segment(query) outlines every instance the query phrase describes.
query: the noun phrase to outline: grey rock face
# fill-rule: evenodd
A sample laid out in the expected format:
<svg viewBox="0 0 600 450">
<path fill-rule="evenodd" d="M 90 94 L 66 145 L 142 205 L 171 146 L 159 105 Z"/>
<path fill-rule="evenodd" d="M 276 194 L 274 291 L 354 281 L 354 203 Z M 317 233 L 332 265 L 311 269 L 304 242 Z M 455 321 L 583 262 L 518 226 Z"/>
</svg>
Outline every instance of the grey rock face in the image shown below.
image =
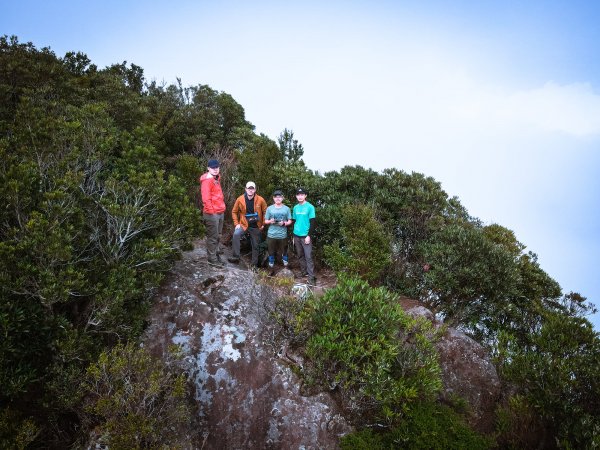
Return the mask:
<svg viewBox="0 0 600 450">
<path fill-rule="evenodd" d="M 467 401 L 471 412 L 470 423 L 478 430 L 482 432 L 492 432 L 494 428 L 495 412 L 496 405 L 501 395 L 501 385 L 495 367 L 490 360 L 489 356 L 484 348 L 470 337 L 450 327 L 446 334 L 436 346 L 440 356 L 440 363 L 444 388 L 443 398 L 450 401 L 455 395 Z"/>
<path fill-rule="evenodd" d="M 157 297 L 151 321 L 143 343 L 156 354 L 164 354 L 172 343 L 180 346 L 184 356 L 184 365 L 195 388 L 195 398 L 202 427 L 202 446 L 207 449 L 331 449 L 337 448 L 340 436 L 352 431 L 331 398 L 326 393 L 305 397 L 300 392 L 301 381 L 292 371 L 285 358 L 279 358 L 276 350 L 267 344 L 263 336 L 265 317 L 260 316 L 261 287 L 256 282 L 256 274 L 229 264 L 223 269 L 208 267 L 203 241 L 197 241 L 193 251 L 184 254 Z"/>
<path fill-rule="evenodd" d="M 501 395 L 501 384 L 496 370 L 485 348 L 465 334 L 453 328 L 449 328 L 436 345 L 441 369 L 443 386 L 442 399 L 452 403 L 459 397 L 467 402 L 470 413 L 469 423 L 477 430 L 485 433 L 494 431 L 495 409 Z M 436 321 L 433 313 L 420 302 L 409 299 L 402 299 L 401 304 L 408 314 L 414 317 L 425 317 L 438 326 L 442 325 Z"/>
</svg>

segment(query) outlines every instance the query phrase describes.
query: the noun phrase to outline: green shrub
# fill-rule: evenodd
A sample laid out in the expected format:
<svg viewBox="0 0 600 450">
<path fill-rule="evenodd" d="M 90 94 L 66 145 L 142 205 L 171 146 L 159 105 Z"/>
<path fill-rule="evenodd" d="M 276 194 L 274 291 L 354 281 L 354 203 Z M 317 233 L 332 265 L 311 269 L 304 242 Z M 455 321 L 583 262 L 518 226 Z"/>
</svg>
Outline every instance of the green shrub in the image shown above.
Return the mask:
<svg viewBox="0 0 600 450">
<path fill-rule="evenodd" d="M 190 155 L 178 155 L 167 161 L 172 164 L 171 173 L 177 177 L 185 188 L 188 198 L 197 206 L 201 206 L 200 190 L 198 181 L 204 170 L 197 157 Z M 202 225 L 201 232 L 202 237 L 204 234 L 204 224 L 201 220 Z"/>
<path fill-rule="evenodd" d="M 483 319 L 497 314 L 506 303 L 507 298 L 515 295 L 519 278 L 518 269 L 512 255 L 505 247 L 490 240 L 480 228 L 472 226 L 451 225 L 436 233 L 427 241 L 422 243 L 420 250 L 431 269 L 425 274 L 421 297 L 435 310 L 444 314 L 446 322 L 454 326 L 460 325 L 476 332 L 481 326 Z"/>
<path fill-rule="evenodd" d="M 382 274 L 391 263 L 391 239 L 386 233 L 383 226 L 375 216 L 375 212 L 371 206 L 357 204 L 344 206 L 341 210 L 341 226 L 339 230 L 340 238 L 331 245 L 325 246 L 324 250 L 326 262 L 337 272 L 343 272 L 358 276 L 373 285 L 382 278 Z"/>
<path fill-rule="evenodd" d="M 414 320 L 404 313 L 394 295 L 382 288 L 373 289 L 362 280 L 342 276 L 336 287 L 327 291 L 322 297 L 312 299 L 308 310 L 312 320 L 313 332 L 306 345 L 306 352 L 313 366 L 307 373 L 309 378 L 323 385 L 339 389 L 348 407 L 363 415 L 373 414 L 375 420 L 386 420 L 390 422 L 399 417 L 408 404 L 417 400 L 433 398 L 441 387 L 440 370 L 432 341 L 434 334 L 431 323 L 425 320 Z"/>
<path fill-rule="evenodd" d="M 27 448 L 28 445 L 34 441 L 39 432 L 38 428 L 32 419 L 23 419 L 19 413 L 8 408 L 0 409 L 0 448 L 5 449 L 10 449 L 21 450 Z"/>
<path fill-rule="evenodd" d="M 43 368 L 50 363 L 51 340 L 56 337 L 55 324 L 52 318 L 48 318 L 42 305 L 36 301 L 21 302 L 11 301 L 9 297 L 0 291 L 0 355 L 0 401 L 4 402 L 16 398 L 31 389 L 31 385 L 37 382 L 43 372 Z M 0 256 L 2 253 L 2 243 L 0 243 Z"/>
<path fill-rule="evenodd" d="M 526 399 L 522 395 L 518 394 L 512 396 L 507 399 L 506 403 L 499 406 L 496 411 L 496 428 L 498 433 L 497 442 L 502 448 L 511 449 L 520 449 L 535 448 L 541 443 L 547 439 L 543 421 Z"/>
<path fill-rule="evenodd" d="M 82 391 L 86 398 L 82 416 L 82 420 L 88 432 L 92 430 L 100 443 L 115 449 L 154 448 L 177 448 L 182 446 L 186 437 L 180 430 L 191 421 L 191 410 L 186 399 L 186 381 L 184 373 L 177 375 L 173 370 L 142 348 L 129 344 L 125 346 L 119 344 L 111 351 L 102 353 L 97 362 L 89 366 L 82 387 Z"/>
<path fill-rule="evenodd" d="M 416 404 L 406 413 L 402 421 L 391 430 L 378 433 L 368 429 L 353 433 L 342 438 L 340 447 L 344 450 L 377 450 L 400 449 L 446 450 L 455 449 L 465 450 L 486 449 L 492 446 L 491 440 L 471 430 L 459 415 L 447 406 L 434 403 L 425 402 Z"/>
<path fill-rule="evenodd" d="M 304 297 L 294 291 L 294 278 L 282 277 L 272 277 L 260 271 L 257 275 L 258 284 L 251 299 L 251 303 L 258 318 L 264 342 L 278 351 L 283 347 L 291 346 L 296 347 L 305 343 L 308 337 L 309 330 L 302 324 L 302 320 L 305 316 L 306 300 L 310 292 L 306 291 Z"/>
<path fill-rule="evenodd" d="M 514 418 L 505 422 L 503 432 L 514 435 L 525 421 L 536 421 L 546 433 L 548 442 L 559 442 L 563 448 L 595 448 L 600 442 L 600 337 L 585 318 L 571 317 L 558 313 L 544 312 L 541 328 L 530 335 L 531 343 L 527 346 L 521 346 L 513 336 L 506 333 L 500 335 L 498 360 L 501 376 L 516 387 L 519 396 L 508 405 L 508 411 Z"/>
</svg>

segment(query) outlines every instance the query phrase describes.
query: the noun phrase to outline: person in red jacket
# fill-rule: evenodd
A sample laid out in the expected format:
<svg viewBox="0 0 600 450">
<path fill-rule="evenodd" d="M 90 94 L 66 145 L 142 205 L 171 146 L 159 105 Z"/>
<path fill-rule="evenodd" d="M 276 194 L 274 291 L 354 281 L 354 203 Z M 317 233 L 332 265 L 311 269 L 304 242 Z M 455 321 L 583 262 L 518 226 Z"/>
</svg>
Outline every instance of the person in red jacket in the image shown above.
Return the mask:
<svg viewBox="0 0 600 450">
<path fill-rule="evenodd" d="M 203 217 L 206 225 L 207 257 L 209 265 L 220 267 L 224 266 L 219 254 L 219 246 L 224 220 L 224 214 L 226 207 L 224 201 L 224 197 L 220 183 L 220 169 L 218 160 L 212 159 L 208 161 L 208 172 L 204 174 L 200 177 L 200 184 L 201 196 L 203 204 Z"/>
</svg>

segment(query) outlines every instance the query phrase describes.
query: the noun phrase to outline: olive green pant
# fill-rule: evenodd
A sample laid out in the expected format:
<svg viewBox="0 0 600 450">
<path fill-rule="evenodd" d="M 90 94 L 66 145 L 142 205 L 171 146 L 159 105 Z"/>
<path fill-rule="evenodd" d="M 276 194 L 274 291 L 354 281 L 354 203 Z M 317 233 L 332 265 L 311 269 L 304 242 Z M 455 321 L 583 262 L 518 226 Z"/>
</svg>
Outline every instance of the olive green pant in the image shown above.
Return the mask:
<svg viewBox="0 0 600 450">
<path fill-rule="evenodd" d="M 208 261 L 218 261 L 217 251 L 218 253 L 224 220 L 224 214 L 205 214 L 203 216 L 206 228 L 206 244 Z"/>
</svg>

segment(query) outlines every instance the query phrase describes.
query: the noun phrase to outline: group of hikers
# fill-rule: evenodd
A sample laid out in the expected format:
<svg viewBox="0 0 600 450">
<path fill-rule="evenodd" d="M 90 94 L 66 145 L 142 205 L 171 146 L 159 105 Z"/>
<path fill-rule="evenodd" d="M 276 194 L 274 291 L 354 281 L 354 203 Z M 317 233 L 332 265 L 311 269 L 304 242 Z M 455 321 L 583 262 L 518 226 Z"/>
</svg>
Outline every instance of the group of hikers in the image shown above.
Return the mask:
<svg viewBox="0 0 600 450">
<path fill-rule="evenodd" d="M 288 267 L 288 227 L 293 226 L 292 235 L 302 274 L 307 277 L 310 284 L 316 283 L 312 253 L 312 238 L 315 227 L 315 207 L 306 200 L 307 192 L 302 186 L 296 189 L 297 204 L 291 209 L 283 203 L 284 196 L 282 190 L 275 190 L 272 195 L 274 203 L 267 207 L 267 203 L 256 191 L 256 183 L 248 181 L 245 187 L 245 192 L 237 198 L 231 211 L 234 227 L 232 242 L 232 256 L 227 259 L 232 263 L 240 263 L 240 242 L 243 235 L 249 234 L 252 251 L 252 267 L 259 268 L 259 246 L 264 225 L 268 225 L 267 238 L 268 264 L 271 269 L 279 258 L 283 266 Z M 203 216 L 206 227 L 207 254 L 208 264 L 217 267 L 223 267 L 224 263 L 221 259 L 220 241 L 226 208 L 220 181 L 220 165 L 218 160 L 212 158 L 208 163 L 208 171 L 200 177 L 200 188 L 203 207 Z"/>
</svg>

